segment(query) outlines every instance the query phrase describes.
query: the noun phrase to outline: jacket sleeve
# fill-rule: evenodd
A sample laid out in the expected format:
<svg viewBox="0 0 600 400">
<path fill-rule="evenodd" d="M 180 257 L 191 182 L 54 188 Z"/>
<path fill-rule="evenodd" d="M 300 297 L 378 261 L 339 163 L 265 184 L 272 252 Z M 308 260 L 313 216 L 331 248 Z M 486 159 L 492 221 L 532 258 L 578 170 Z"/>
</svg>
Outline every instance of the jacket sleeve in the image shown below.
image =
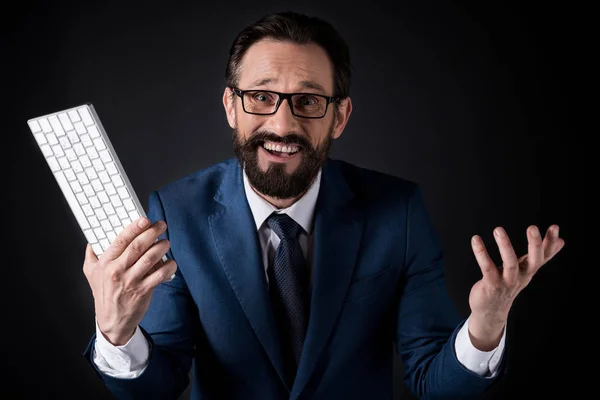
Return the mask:
<svg viewBox="0 0 600 400">
<path fill-rule="evenodd" d="M 188 376 L 194 354 L 194 338 L 199 326 L 198 311 L 188 290 L 185 280 L 178 269 L 173 280 L 158 285 L 154 290 L 149 307 L 140 324 L 140 329 L 149 342 L 150 353 L 147 367 L 141 375 L 133 379 L 125 379 L 113 378 L 101 372 L 92 360 L 92 351 L 95 340 L 94 334 L 84 354 L 111 393 L 118 399 L 177 399 L 186 388 L 189 382 Z M 166 238 L 170 240 L 168 224 L 158 192 L 153 192 L 150 196 L 147 216 L 153 222 L 160 220 L 167 222 L 167 230 L 159 239 Z M 174 259 L 170 248 L 166 257 Z"/>
<path fill-rule="evenodd" d="M 420 399 L 461 399 L 476 398 L 490 387 L 504 371 L 500 372 L 495 378 L 482 377 L 461 365 L 456 356 L 454 343 L 458 332 L 465 321 L 457 312 L 445 286 L 443 252 L 438 236 L 426 209 L 420 187 L 415 183 L 409 201 L 407 215 L 405 264 L 402 276 L 401 295 L 399 299 L 396 332 L 396 346 L 404 367 L 404 380 L 413 394 Z"/>
</svg>

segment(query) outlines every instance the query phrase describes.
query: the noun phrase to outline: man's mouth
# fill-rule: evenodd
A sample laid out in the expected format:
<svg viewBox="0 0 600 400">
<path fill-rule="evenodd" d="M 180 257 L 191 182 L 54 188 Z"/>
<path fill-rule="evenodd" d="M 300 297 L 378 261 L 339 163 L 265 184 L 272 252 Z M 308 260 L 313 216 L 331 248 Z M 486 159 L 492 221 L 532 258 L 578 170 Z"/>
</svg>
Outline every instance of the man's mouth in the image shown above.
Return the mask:
<svg viewBox="0 0 600 400">
<path fill-rule="evenodd" d="M 296 144 L 284 144 L 268 141 L 262 143 L 263 149 L 270 154 L 275 156 L 284 158 L 292 156 L 300 151 L 301 151 L 301 147 Z"/>
</svg>

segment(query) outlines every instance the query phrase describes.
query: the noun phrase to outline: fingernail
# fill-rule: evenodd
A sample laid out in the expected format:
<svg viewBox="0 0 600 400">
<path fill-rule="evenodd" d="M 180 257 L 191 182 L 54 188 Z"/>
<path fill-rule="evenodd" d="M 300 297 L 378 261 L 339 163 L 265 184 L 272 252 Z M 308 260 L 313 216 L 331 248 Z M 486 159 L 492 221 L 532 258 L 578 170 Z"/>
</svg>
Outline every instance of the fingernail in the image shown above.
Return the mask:
<svg viewBox="0 0 600 400">
<path fill-rule="evenodd" d="M 140 228 L 144 228 L 148 226 L 149 224 L 149 220 L 147 218 L 143 218 L 138 221 L 138 225 Z"/>
<path fill-rule="evenodd" d="M 496 228 L 494 232 L 497 237 L 501 237 L 502 236 L 502 232 L 500 228 Z"/>
<path fill-rule="evenodd" d="M 537 238 L 540 237 L 540 233 L 538 229 L 536 228 L 538 227 L 534 227 L 533 229 L 532 227 L 532 235 Z"/>
</svg>

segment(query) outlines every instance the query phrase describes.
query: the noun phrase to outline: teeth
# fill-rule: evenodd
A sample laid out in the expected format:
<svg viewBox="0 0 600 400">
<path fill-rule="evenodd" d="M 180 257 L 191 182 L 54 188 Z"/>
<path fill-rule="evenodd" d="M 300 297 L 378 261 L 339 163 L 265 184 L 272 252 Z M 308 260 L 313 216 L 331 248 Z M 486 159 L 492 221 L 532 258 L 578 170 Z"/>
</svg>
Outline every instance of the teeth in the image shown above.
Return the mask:
<svg viewBox="0 0 600 400">
<path fill-rule="evenodd" d="M 265 142 L 264 144 L 263 142 L 263 147 L 268 150 L 287 153 L 294 153 L 298 151 L 299 150 L 297 146 L 289 145 L 285 145 L 283 146 L 279 144 L 275 144 L 271 142 Z"/>
</svg>

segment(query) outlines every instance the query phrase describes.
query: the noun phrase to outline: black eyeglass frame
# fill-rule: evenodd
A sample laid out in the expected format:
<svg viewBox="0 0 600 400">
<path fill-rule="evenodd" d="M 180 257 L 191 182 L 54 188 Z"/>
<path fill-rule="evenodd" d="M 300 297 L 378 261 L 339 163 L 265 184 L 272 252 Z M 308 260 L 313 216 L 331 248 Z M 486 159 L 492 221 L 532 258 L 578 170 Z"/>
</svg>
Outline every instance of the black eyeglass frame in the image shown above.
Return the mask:
<svg viewBox="0 0 600 400">
<path fill-rule="evenodd" d="M 244 90 L 234 87 L 230 87 L 236 95 L 240 97 L 242 101 L 242 108 L 246 113 L 254 115 L 273 115 L 277 112 L 283 100 L 287 99 L 292 114 L 297 117 L 311 119 L 320 119 L 325 117 L 327 113 L 329 104 L 340 100 L 340 98 L 327 96 L 319 94 L 306 92 L 294 93 L 284 93 L 273 91 L 256 89 Z M 318 96 L 326 99 L 326 107 L 322 116 L 313 117 L 309 116 L 297 115 L 294 110 L 291 97 L 295 95 L 305 95 Z M 247 111 L 244 102 L 244 94 L 248 92 L 259 92 L 270 93 L 278 95 L 278 101 L 274 111 L 270 113 L 256 113 Z"/>
</svg>

